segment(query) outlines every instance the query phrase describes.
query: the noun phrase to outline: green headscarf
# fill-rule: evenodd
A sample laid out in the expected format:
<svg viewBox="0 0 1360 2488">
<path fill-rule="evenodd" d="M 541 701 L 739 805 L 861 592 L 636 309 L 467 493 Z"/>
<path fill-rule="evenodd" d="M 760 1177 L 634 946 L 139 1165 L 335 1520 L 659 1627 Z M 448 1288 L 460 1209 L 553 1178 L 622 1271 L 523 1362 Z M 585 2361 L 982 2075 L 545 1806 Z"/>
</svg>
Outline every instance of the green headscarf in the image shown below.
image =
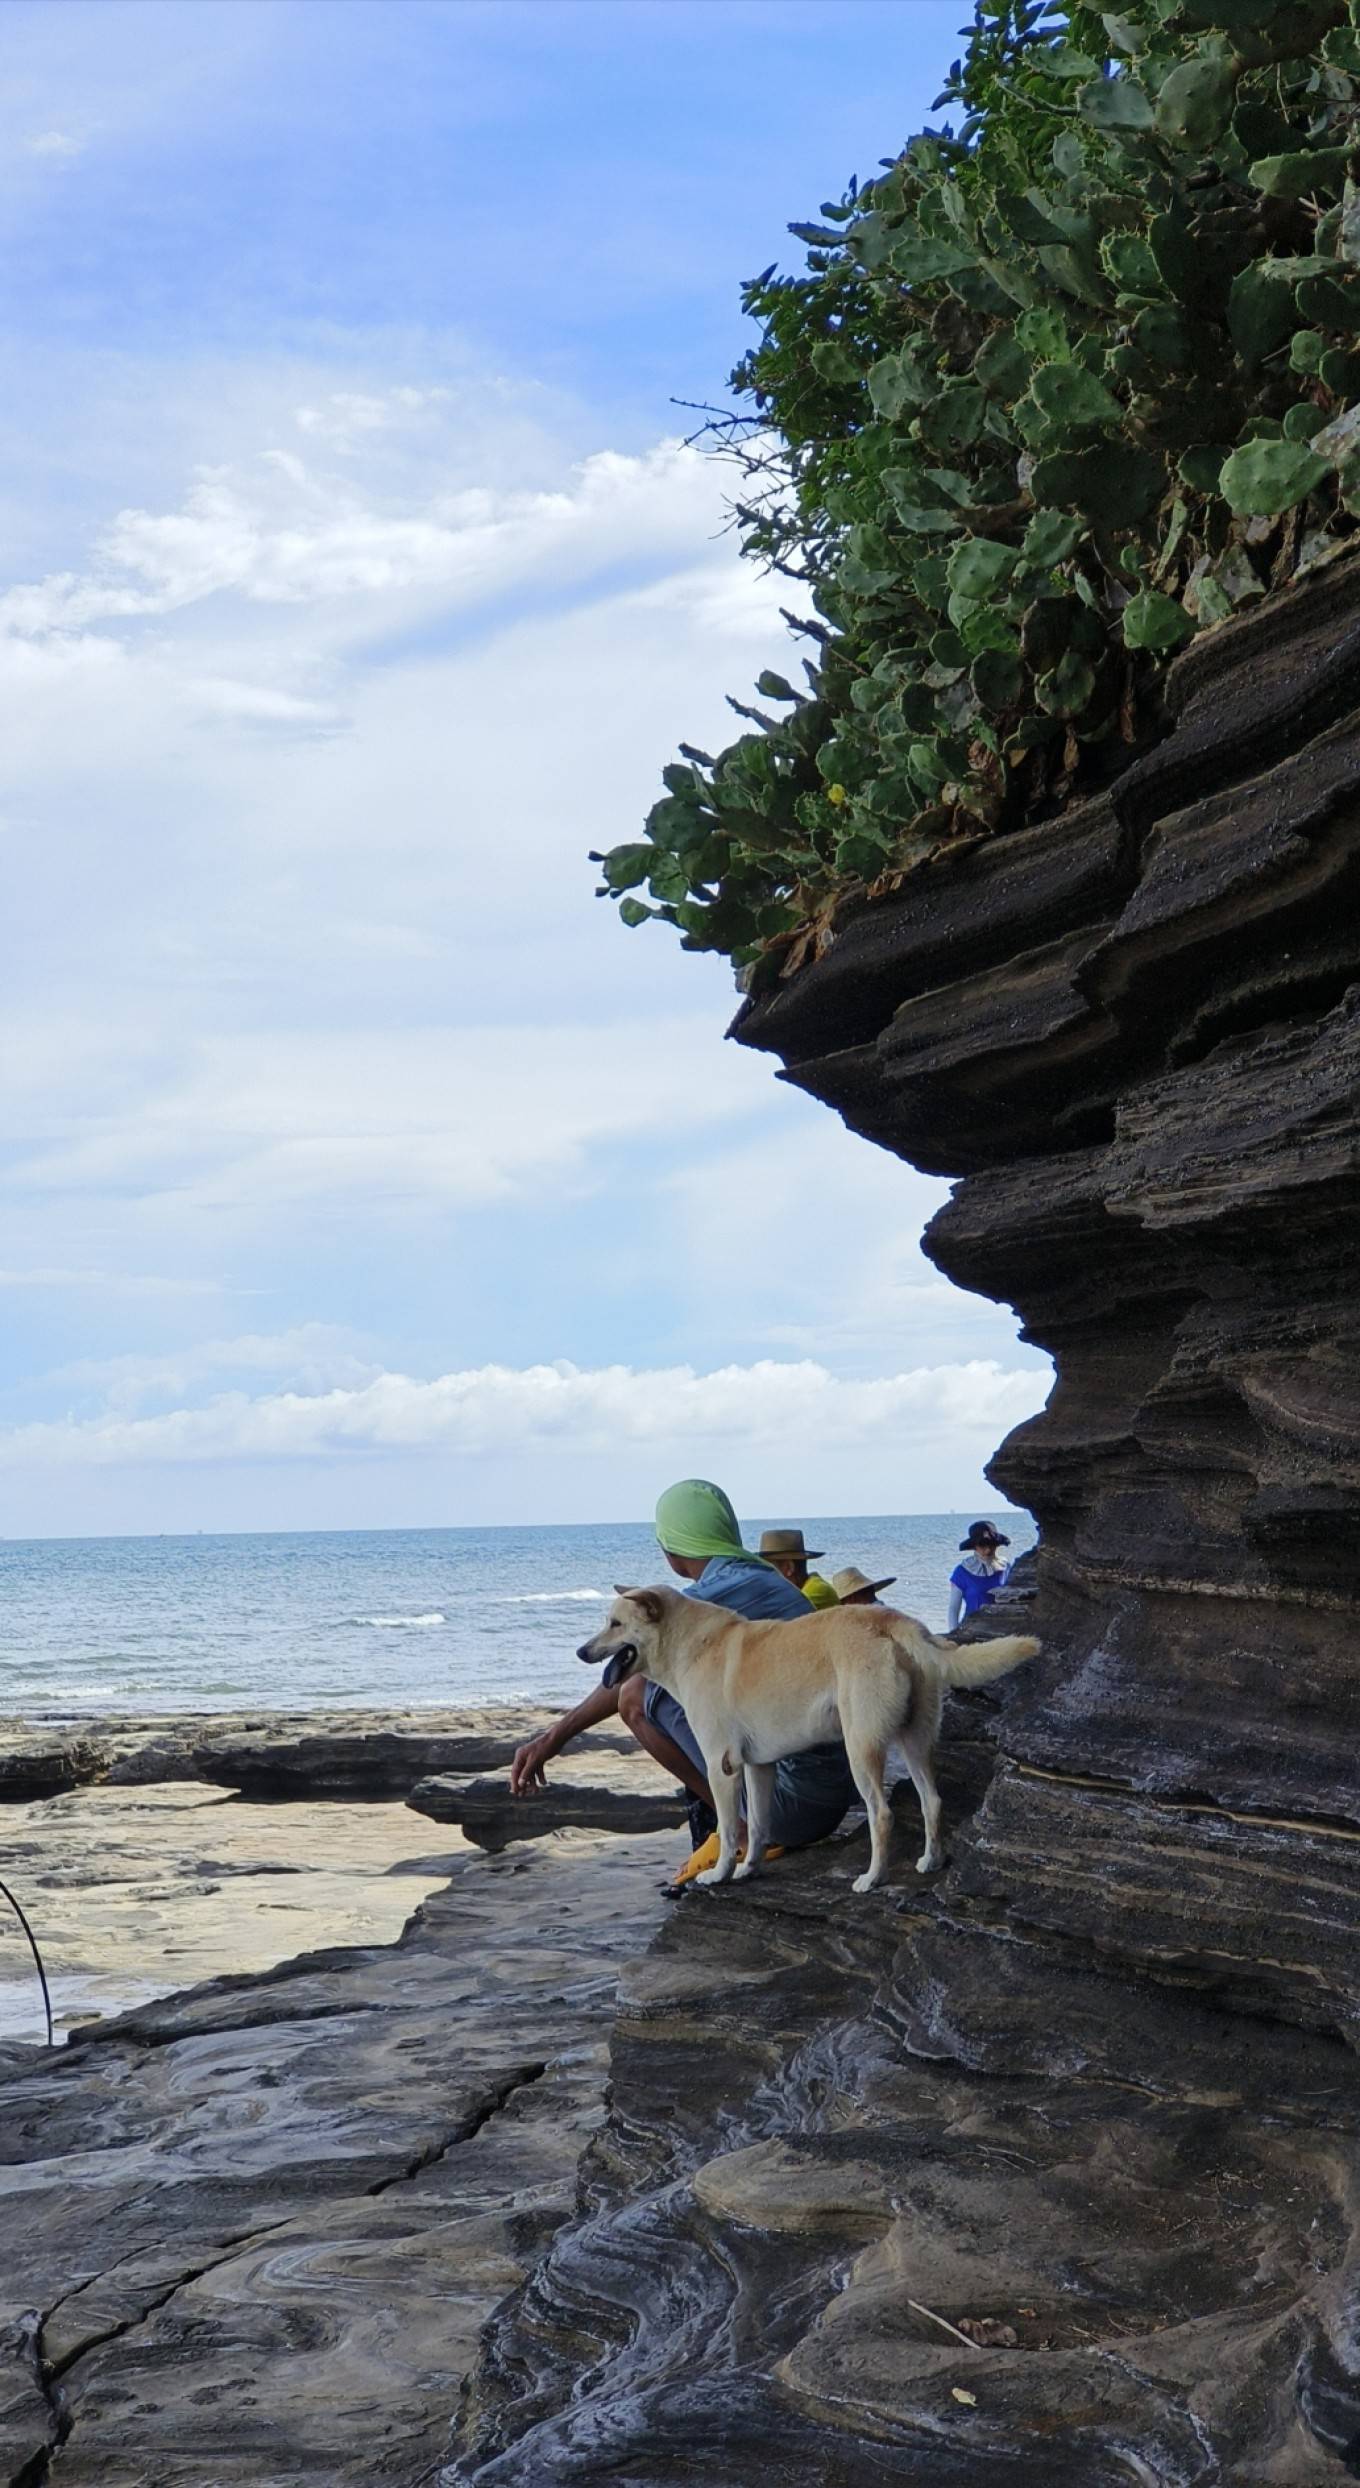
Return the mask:
<svg viewBox="0 0 1360 2488">
<path fill-rule="evenodd" d="M 759 1561 L 742 1546 L 740 1526 L 728 1497 L 712 1482 L 690 1478 L 673 1485 L 662 1494 L 656 1507 L 655 1526 L 657 1540 L 663 1551 L 684 1558 L 706 1560 L 744 1556 L 751 1562 Z"/>
</svg>

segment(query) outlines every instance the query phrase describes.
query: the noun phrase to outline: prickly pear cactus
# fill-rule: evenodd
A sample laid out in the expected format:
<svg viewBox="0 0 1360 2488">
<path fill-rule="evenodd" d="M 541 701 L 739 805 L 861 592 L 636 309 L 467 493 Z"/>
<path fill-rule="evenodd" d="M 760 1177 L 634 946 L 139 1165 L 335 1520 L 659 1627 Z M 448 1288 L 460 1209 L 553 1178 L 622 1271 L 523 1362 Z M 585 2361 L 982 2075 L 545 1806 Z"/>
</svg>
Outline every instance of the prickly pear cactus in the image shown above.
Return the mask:
<svg viewBox="0 0 1360 2488">
<path fill-rule="evenodd" d="M 1114 772 L 1160 729 L 1160 684 L 1169 657 L 1189 639 L 1347 547 L 1360 518 L 1360 0 L 1132 0 L 1119 12 L 981 0 L 969 45 L 936 102 L 943 122 L 793 233 L 807 254 L 798 274 L 768 268 L 743 294 L 760 336 L 732 377 L 733 409 L 715 414 L 709 441 L 733 461 L 743 551 L 789 577 L 804 679 L 762 674 L 755 707 L 731 702 L 749 730 L 716 757 L 684 746 L 640 838 L 593 859 L 628 924 L 658 917 L 765 976 L 799 963 L 847 891 L 883 892 L 953 843 L 1013 830 Z"/>
</svg>

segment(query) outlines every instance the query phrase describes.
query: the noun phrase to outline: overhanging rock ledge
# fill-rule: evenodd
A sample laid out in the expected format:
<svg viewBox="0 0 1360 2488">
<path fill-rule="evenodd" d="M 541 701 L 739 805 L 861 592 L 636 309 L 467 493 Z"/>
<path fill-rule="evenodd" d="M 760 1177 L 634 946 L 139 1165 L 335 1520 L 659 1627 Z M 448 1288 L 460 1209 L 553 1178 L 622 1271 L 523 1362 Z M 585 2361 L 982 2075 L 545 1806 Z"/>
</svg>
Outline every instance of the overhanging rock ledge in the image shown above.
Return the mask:
<svg viewBox="0 0 1360 2488">
<path fill-rule="evenodd" d="M 890 1891 L 856 1903 L 845 1845 L 786 1862 L 740 1894 L 694 1894 L 629 1978 L 613 2051 L 613 2116 L 583 2169 L 583 2216 L 492 2324 L 447 2482 L 700 2481 L 1102 2488 L 1114 2482 L 1290 2488 L 1360 2476 L 1360 1760 L 1360 1249 L 1360 562 L 1350 555 L 1188 650 L 1171 677 L 1172 732 L 1096 801 L 915 877 L 892 901 L 847 907 L 824 956 L 742 1010 L 736 1032 L 872 1141 L 961 1183 L 927 1237 L 938 1266 L 963 1285 L 1012 1304 L 1058 1368 L 1050 1406 L 1003 1445 L 989 1473 L 1041 1523 L 1038 1622 L 1047 1650 L 981 1713 L 955 1703 L 958 1751 L 990 1734 L 981 1803 L 932 1891 L 900 1863 Z"/>
</svg>

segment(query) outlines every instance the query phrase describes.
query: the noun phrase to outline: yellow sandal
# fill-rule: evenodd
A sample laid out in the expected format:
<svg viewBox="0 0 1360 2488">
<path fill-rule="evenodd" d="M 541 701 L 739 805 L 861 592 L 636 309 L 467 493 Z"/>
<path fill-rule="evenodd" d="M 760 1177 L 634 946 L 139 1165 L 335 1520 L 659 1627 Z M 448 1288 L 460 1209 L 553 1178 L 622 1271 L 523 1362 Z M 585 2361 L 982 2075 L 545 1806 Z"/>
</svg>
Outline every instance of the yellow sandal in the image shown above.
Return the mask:
<svg viewBox="0 0 1360 2488">
<path fill-rule="evenodd" d="M 720 1846 L 720 1836 L 715 1831 L 692 1854 L 673 1879 L 671 1888 L 678 1890 L 692 1881 L 700 1874 L 716 1864 Z M 766 1862 L 781 1857 L 785 1851 L 779 1846 L 770 1846 L 764 1853 Z M 745 1857 L 744 1843 L 738 1850 L 738 1861 Z"/>
</svg>

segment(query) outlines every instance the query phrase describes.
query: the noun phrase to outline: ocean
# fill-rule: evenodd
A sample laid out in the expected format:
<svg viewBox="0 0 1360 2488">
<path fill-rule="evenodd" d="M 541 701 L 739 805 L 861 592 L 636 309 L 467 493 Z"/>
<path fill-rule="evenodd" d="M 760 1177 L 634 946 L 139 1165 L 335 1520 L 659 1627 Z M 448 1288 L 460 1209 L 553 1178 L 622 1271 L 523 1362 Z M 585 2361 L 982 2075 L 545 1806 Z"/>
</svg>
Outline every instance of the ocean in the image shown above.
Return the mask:
<svg viewBox="0 0 1360 2488">
<path fill-rule="evenodd" d="M 614 1582 L 654 1582 L 666 1572 L 648 1525 L 613 1525 L 247 1534 L 0 1541 L 0 1718 L 224 1710 L 457 1706 L 492 1701 L 572 1702 L 589 1689 L 575 1647 L 595 1629 Z M 944 1623 L 948 1579 L 966 1523 L 986 1513 L 803 1521 L 808 1545 L 826 1548 L 823 1573 L 854 1562 L 871 1577 L 897 1575 L 889 1599 L 939 1629 Z M 1032 1541 L 1031 1525 L 1010 1516 L 1014 1552 Z M 783 1517 L 747 1523 L 748 1541 Z"/>
</svg>

